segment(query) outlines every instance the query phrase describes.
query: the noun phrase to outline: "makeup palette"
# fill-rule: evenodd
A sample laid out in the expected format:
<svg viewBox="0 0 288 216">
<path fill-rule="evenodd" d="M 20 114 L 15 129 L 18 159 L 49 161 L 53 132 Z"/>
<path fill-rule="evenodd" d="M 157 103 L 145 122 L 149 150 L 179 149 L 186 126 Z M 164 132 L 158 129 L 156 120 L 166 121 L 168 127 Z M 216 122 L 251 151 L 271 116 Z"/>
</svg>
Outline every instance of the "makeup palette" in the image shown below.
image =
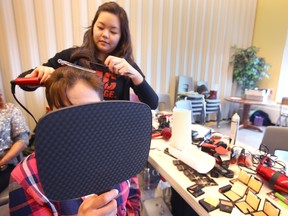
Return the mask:
<svg viewBox="0 0 288 216">
<path fill-rule="evenodd" d="M 277 207 L 270 201 L 266 198 L 263 206 L 263 210 L 255 212 L 251 215 L 255 216 L 279 216 L 281 211 L 278 207 Z"/>
<path fill-rule="evenodd" d="M 240 211 L 245 214 L 250 214 L 258 210 L 261 199 L 255 194 L 250 190 L 248 190 L 248 192 L 245 198 L 245 200 L 236 202 L 235 204 Z"/>
</svg>

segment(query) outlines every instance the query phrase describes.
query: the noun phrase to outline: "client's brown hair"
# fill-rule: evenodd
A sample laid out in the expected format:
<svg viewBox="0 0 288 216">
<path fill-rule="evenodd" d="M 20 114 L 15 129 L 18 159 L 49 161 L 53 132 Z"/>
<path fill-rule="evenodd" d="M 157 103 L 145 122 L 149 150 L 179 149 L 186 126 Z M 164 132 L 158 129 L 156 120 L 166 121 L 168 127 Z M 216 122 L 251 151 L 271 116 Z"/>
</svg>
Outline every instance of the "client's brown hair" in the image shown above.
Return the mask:
<svg viewBox="0 0 288 216">
<path fill-rule="evenodd" d="M 103 100 L 103 86 L 101 81 L 97 75 L 92 73 L 88 72 L 75 68 L 67 66 L 62 67 L 58 68 L 50 75 L 49 79 L 45 82 L 46 92 L 46 98 L 50 109 L 57 108 L 68 107 L 66 106 L 74 105 L 70 101 L 67 95 L 66 91 L 72 87 L 80 80 L 87 83 L 90 86 L 98 93 L 100 99 Z"/>
</svg>

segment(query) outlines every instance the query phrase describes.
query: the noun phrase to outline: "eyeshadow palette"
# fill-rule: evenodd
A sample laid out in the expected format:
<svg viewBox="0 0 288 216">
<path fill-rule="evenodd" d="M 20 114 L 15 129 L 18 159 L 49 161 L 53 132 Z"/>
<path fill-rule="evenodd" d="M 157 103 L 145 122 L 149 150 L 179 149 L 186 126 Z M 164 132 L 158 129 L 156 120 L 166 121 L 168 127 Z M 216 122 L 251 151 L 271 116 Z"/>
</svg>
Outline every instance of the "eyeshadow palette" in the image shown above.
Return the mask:
<svg viewBox="0 0 288 216">
<path fill-rule="evenodd" d="M 250 175 L 246 172 L 244 170 L 240 170 L 238 177 L 238 180 L 247 185 L 251 177 L 251 175 Z"/>
<path fill-rule="evenodd" d="M 266 198 L 263 206 L 263 210 L 255 212 L 251 215 L 255 216 L 279 216 L 281 211 L 279 208 L 278 208 L 271 202 Z"/>
<path fill-rule="evenodd" d="M 235 179 L 231 179 L 230 182 L 231 183 L 233 184 L 238 181 L 243 183 L 243 184 L 247 185 L 247 188 L 251 190 L 255 193 L 258 194 L 260 191 L 264 183 L 257 178 L 256 177 L 249 174 L 243 170 L 242 169 L 239 173 L 238 178 Z"/>
<path fill-rule="evenodd" d="M 208 212 L 210 212 L 218 208 L 219 208 L 219 199 L 217 199 L 207 196 L 209 197 L 204 198 L 200 200 L 199 201 L 200 205 Z"/>
<path fill-rule="evenodd" d="M 254 193 L 258 194 L 260 191 L 262 187 L 263 183 L 263 182 L 260 181 L 260 180 L 253 176 L 252 175 L 248 183 L 248 188 L 254 192 Z"/>
<path fill-rule="evenodd" d="M 233 209 L 234 205 L 232 201 L 220 199 L 220 203 L 219 205 L 220 211 L 227 212 L 227 213 L 231 213 Z"/>
<path fill-rule="evenodd" d="M 235 203 L 235 204 L 240 211 L 245 214 L 250 214 L 256 211 L 258 211 L 259 206 L 261 199 L 255 194 L 250 190 L 248 190 L 248 192 L 244 201 L 239 201 Z"/>
<path fill-rule="evenodd" d="M 211 178 L 206 174 L 202 174 L 198 172 L 180 160 L 176 159 L 177 160 L 173 160 L 173 164 L 177 167 L 178 170 L 184 173 L 184 175 L 188 177 L 192 182 L 198 184 L 198 185 L 207 186 L 214 186 L 218 184 L 214 181 L 215 180 Z"/>
<path fill-rule="evenodd" d="M 222 194 L 225 196 L 230 200 L 234 202 L 240 200 L 243 196 L 244 198 L 247 188 L 248 187 L 244 184 L 238 181 L 234 183 L 231 189 L 224 193 Z"/>
</svg>

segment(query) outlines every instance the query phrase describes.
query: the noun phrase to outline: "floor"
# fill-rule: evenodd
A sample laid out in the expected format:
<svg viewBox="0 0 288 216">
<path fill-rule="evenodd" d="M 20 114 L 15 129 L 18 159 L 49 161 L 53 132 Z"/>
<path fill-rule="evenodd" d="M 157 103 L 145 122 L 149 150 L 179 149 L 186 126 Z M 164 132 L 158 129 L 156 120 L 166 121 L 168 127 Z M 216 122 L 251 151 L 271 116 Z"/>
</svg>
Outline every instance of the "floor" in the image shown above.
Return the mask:
<svg viewBox="0 0 288 216">
<path fill-rule="evenodd" d="M 261 142 L 266 128 L 265 126 L 261 126 L 260 128 L 264 131 L 262 133 L 258 131 L 249 129 L 241 129 L 238 131 L 237 140 L 238 141 L 242 143 L 244 143 L 255 148 L 258 148 Z M 212 128 L 217 132 L 221 133 L 221 134 L 229 136 L 230 134 L 230 121 L 221 121 L 220 124 L 220 128 L 217 128 L 217 126 L 215 122 L 212 122 L 206 123 L 206 125 Z"/>
<path fill-rule="evenodd" d="M 254 147 L 254 148 L 258 148 L 260 144 L 264 134 L 266 128 L 265 126 L 261 126 L 260 128 L 264 131 L 262 133 L 258 131 L 254 130 L 242 129 L 238 131 L 237 140 L 238 141 Z M 155 196 L 159 195 L 155 189 L 157 186 L 157 175 L 152 176 L 152 179 L 154 176 L 155 182 L 150 185 L 150 189 L 146 189 L 145 187 L 144 176 L 144 172 L 139 175 L 139 182 L 141 190 L 142 196 L 142 206 L 144 206 L 143 203 L 147 200 L 155 198 Z M 230 135 L 230 121 L 222 121 L 220 122 L 220 126 L 219 128 L 217 127 L 216 122 L 210 122 L 206 123 L 206 126 L 213 128 L 215 131 L 228 136 Z M 142 216 L 150 216 L 146 214 L 145 213 L 144 208 L 142 208 L 141 215 Z M 153 167 L 150 167 L 150 171 L 151 170 L 155 173 L 155 171 L 153 171 Z M 168 206 L 169 208 L 169 202 L 166 202 Z"/>
</svg>

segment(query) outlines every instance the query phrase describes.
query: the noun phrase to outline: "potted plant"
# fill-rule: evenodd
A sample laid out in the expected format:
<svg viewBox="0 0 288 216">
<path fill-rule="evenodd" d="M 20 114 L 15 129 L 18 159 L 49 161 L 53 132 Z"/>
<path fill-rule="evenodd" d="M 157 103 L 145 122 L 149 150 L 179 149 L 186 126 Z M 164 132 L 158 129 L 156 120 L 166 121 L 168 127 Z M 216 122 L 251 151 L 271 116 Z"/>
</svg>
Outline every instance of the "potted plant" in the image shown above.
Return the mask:
<svg viewBox="0 0 288 216">
<path fill-rule="evenodd" d="M 270 68 L 270 64 L 266 63 L 265 59 L 257 56 L 259 49 L 254 46 L 251 46 L 246 49 L 238 48 L 234 46 L 233 49 L 234 49 L 234 53 L 232 57 L 231 63 L 233 64 L 233 80 L 235 80 L 241 87 L 241 91 L 242 95 L 244 95 L 245 89 L 253 89 L 257 87 L 258 82 L 264 78 L 265 77 L 269 79 L 270 75 L 267 70 Z"/>
</svg>

